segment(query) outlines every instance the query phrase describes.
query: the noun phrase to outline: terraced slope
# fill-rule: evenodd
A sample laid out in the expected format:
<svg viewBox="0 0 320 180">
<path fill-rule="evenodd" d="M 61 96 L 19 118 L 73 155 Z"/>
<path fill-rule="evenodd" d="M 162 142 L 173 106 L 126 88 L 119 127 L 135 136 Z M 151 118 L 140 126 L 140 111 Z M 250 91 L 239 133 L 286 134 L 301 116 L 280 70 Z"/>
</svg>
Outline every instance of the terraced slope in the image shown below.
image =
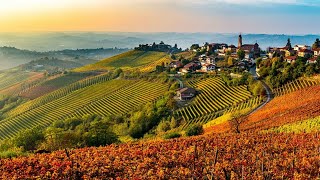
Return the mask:
<svg viewBox="0 0 320 180">
<path fill-rule="evenodd" d="M 210 120 L 214 119 L 217 115 L 211 113 L 218 113 L 223 110 L 230 107 L 237 105 L 246 101 L 252 97 L 251 93 L 248 91 L 246 86 L 240 86 L 234 87 L 225 85 L 221 78 L 208 78 L 210 79 L 190 81 L 186 83 L 189 85 L 199 90 L 200 94 L 196 96 L 191 105 L 180 109 L 176 113 L 176 115 L 181 117 L 187 122 L 187 126 L 194 123 L 205 123 Z"/>
<path fill-rule="evenodd" d="M 320 84 L 320 82 L 319 80 L 311 79 L 305 79 L 301 78 L 294 81 L 288 83 L 284 85 L 279 88 L 274 89 L 273 92 L 275 96 L 279 96 L 287 94 L 298 90 L 312 86 L 319 84 Z"/>
<path fill-rule="evenodd" d="M 160 65 L 163 61 L 164 62 L 168 61 L 169 55 L 165 53 L 161 52 L 147 51 L 140 51 L 134 50 L 100 61 L 98 63 L 87 65 L 83 67 L 75 69 L 75 71 L 84 71 L 103 70 L 107 70 L 117 68 L 127 69 L 138 68 L 144 68 L 143 72 L 144 71 L 151 71 L 156 65 Z M 148 64 L 152 66 L 152 68 L 148 68 Z"/>
<path fill-rule="evenodd" d="M 7 95 L 15 95 L 24 89 L 24 85 L 27 84 L 32 83 L 44 77 L 43 73 L 30 72 L 16 71 L 6 71 L 8 72 L 4 72 L 0 73 L 0 94 Z"/>
<path fill-rule="evenodd" d="M 87 73 L 70 73 L 68 74 L 59 76 L 55 78 L 49 79 L 36 85 L 25 90 L 19 94 L 22 98 L 23 97 L 30 99 L 34 99 L 41 96 L 54 91 L 58 89 L 69 85 L 80 80 L 91 76 L 93 74 Z"/>
<path fill-rule="evenodd" d="M 263 130 L 280 126 L 287 124 L 293 123 L 304 120 L 320 116 L 320 85 L 319 85 L 306 88 L 275 98 L 265 106 L 256 112 L 247 117 L 247 121 L 241 126 L 245 130 Z"/>
<path fill-rule="evenodd" d="M 41 126 L 45 127 L 49 125 L 55 120 L 62 119 L 69 117 L 80 116 L 87 114 L 98 114 L 102 116 L 111 115 L 123 114 L 129 111 L 133 108 L 154 100 L 163 94 L 168 89 L 167 85 L 154 82 L 130 80 L 112 80 L 73 91 L 63 96 L 53 99 L 42 104 L 41 106 L 29 104 L 31 106 L 23 107 L 24 111 L 17 112 L 15 117 L 12 111 L 11 117 L 0 122 L 0 139 L 3 139 L 12 137 L 20 131 L 27 128 L 31 128 L 37 126 Z M 41 102 L 36 99 L 32 102 L 41 104 Z"/>
</svg>

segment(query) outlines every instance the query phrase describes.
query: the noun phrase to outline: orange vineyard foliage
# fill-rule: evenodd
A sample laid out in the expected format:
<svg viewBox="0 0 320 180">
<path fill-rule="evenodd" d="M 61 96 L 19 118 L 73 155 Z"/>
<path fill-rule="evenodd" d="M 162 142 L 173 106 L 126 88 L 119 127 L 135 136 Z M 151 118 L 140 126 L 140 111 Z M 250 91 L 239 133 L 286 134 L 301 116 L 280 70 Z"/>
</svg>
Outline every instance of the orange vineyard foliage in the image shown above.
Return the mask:
<svg viewBox="0 0 320 180">
<path fill-rule="evenodd" d="M 255 113 L 251 114 L 247 119 L 247 120 L 242 126 L 243 129 L 248 130 L 254 129 L 255 130 L 268 129 L 273 127 L 277 127 L 282 125 L 316 117 L 320 115 L 320 87 L 319 85 L 300 90 L 283 96 L 278 97 L 273 100 L 264 107 Z"/>
<path fill-rule="evenodd" d="M 240 126 L 241 131 L 258 131 L 280 126 L 287 124 L 312 118 L 320 116 L 320 85 L 316 86 L 313 86 L 281 96 L 275 98 L 271 101 L 265 106 L 256 112 L 248 116 L 242 117 L 246 119 Z M 212 133 L 210 132 L 219 133 L 226 132 L 230 131 L 230 124 L 227 122 L 204 129 L 206 133 Z"/>
<path fill-rule="evenodd" d="M 320 177 L 320 134 L 316 133 L 290 134 L 276 133 L 260 134 L 256 133 L 244 134 L 227 134 L 223 135 L 215 134 L 190 138 L 183 138 L 164 141 L 140 142 L 116 145 L 111 145 L 106 147 L 92 148 L 86 148 L 67 151 L 59 151 L 48 154 L 41 154 L 11 159 L 4 159 L 0 160 L 0 178 L 5 179 L 9 177 L 15 179 L 92 179 L 153 179 L 157 178 L 164 179 L 185 179 L 189 178 L 200 179 L 272 179 L 316 179 Z"/>
</svg>

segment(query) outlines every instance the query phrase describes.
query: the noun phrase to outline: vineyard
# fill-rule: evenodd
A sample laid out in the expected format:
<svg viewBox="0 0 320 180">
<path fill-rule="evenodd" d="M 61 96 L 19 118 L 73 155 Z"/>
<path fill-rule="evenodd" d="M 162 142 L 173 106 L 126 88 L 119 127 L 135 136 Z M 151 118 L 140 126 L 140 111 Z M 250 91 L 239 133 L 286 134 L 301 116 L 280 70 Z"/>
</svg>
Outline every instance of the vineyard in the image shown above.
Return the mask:
<svg viewBox="0 0 320 180">
<path fill-rule="evenodd" d="M 317 117 L 320 116 L 320 85 L 316 86 L 313 86 L 278 97 L 274 99 L 261 109 L 247 117 L 247 121 L 243 124 L 242 128 L 246 130 L 262 130 L 276 127 L 291 123 Z"/>
<path fill-rule="evenodd" d="M 23 104 L 6 114 L 4 114 L 8 117 L 13 117 L 32 109 L 39 107 L 45 104 L 57 99 L 65 96 L 77 90 L 88 87 L 92 85 L 102 83 L 110 80 L 111 79 L 109 74 L 103 74 L 101 75 L 95 76 L 90 78 L 84 79 L 71 84 L 65 87 L 52 92 L 28 102 Z"/>
<path fill-rule="evenodd" d="M 316 80 L 304 79 L 302 78 L 288 83 L 279 88 L 274 89 L 273 92 L 275 96 L 279 96 L 287 94 L 301 89 L 316 85 L 320 83 L 320 81 Z"/>
<path fill-rule="evenodd" d="M 44 77 L 43 73 L 27 72 L 8 72 L 10 71 L 6 72 L 0 73 L 0 94 L 7 95 L 15 95 L 17 94 L 24 89 L 23 85 L 26 84 L 33 83 Z"/>
<path fill-rule="evenodd" d="M 30 85 L 23 90 L 19 95 L 26 98 L 30 99 L 34 99 L 44 95 L 51 92 L 68 85 L 76 82 L 82 79 L 90 77 L 92 75 L 89 73 L 70 73 L 65 75 L 60 75 L 50 78 L 50 76 L 47 80 L 34 85 Z"/>
<path fill-rule="evenodd" d="M 280 133 L 283 132 L 288 133 L 293 132 L 295 133 L 310 132 L 316 131 L 320 129 L 320 115 L 319 117 L 302 121 L 301 121 L 294 123 L 285 125 L 267 130 L 267 131 Z"/>
<path fill-rule="evenodd" d="M 0 138 L 3 139 L 9 138 L 13 136 L 23 129 L 30 128 L 37 126 L 41 126 L 45 127 L 49 125 L 55 120 L 62 119 L 69 117 L 75 117 L 90 114 L 97 114 L 102 116 L 111 115 L 117 115 L 126 113 L 134 108 L 156 99 L 164 93 L 167 89 L 167 85 L 155 82 L 128 80 L 112 80 L 94 84 L 92 80 L 88 79 L 76 83 L 66 88 L 58 90 L 49 94 L 23 104 L 7 114 L 9 118 L 5 119 L 0 122 Z M 89 84 L 93 84 L 87 87 L 85 83 Z"/>
<path fill-rule="evenodd" d="M 156 65 L 161 65 L 162 62 L 168 62 L 170 59 L 168 54 L 162 52 L 146 51 L 141 51 L 133 50 L 135 51 L 130 51 L 98 62 L 94 64 L 86 65 L 86 66 L 75 69 L 75 71 L 84 71 L 103 70 L 107 70 L 117 68 L 127 69 L 138 68 L 142 68 L 142 72 L 144 72 L 151 71 L 155 69 Z"/>
<path fill-rule="evenodd" d="M 176 112 L 176 116 L 181 117 L 186 121 L 186 123 L 183 128 L 195 123 L 205 123 L 219 116 L 224 109 L 236 106 L 240 104 L 242 108 L 257 102 L 253 102 L 245 103 L 252 97 L 250 92 L 248 91 L 246 86 L 238 86 L 234 87 L 225 85 L 221 78 L 207 78 L 209 79 L 199 80 L 201 79 L 188 81 L 186 84 L 197 89 L 200 91 L 200 94 L 196 96 L 190 105 L 186 107 L 181 108 Z"/>
<path fill-rule="evenodd" d="M 164 141 L 137 142 L 117 145 L 117 144 L 104 147 L 78 149 L 66 151 L 57 151 L 50 154 L 39 154 L 11 159 L 4 159 L 0 160 L 0 176 L 3 180 L 9 177 L 13 179 L 316 179 L 320 177 L 320 148 L 319 133 L 286 134 L 282 133 L 268 133 L 264 134 L 252 133 L 251 134 L 243 133 L 241 134 L 218 134 L 188 138 L 183 138 Z"/>
</svg>

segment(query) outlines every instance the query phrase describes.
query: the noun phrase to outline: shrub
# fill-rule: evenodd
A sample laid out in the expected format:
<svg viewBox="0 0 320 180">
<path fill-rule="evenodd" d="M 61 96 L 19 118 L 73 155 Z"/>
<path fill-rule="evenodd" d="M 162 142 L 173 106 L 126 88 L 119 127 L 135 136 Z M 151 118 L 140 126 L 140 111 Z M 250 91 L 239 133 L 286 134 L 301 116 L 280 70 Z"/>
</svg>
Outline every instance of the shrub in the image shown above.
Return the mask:
<svg viewBox="0 0 320 180">
<path fill-rule="evenodd" d="M 204 130 L 203 131 L 203 126 L 199 124 L 194 124 L 196 125 L 193 125 L 187 128 L 186 133 L 187 136 L 193 136 L 202 134 Z"/>
<path fill-rule="evenodd" d="M 174 132 L 172 133 L 166 134 L 164 137 L 164 139 L 170 139 L 177 138 L 181 137 L 181 134 L 176 132 Z"/>
</svg>

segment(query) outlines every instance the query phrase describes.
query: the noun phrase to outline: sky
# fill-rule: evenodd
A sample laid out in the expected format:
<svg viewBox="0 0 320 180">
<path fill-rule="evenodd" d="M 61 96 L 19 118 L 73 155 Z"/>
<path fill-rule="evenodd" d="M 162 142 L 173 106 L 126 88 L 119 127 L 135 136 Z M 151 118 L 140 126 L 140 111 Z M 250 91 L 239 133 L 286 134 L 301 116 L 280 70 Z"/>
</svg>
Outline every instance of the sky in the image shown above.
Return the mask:
<svg viewBox="0 0 320 180">
<path fill-rule="evenodd" d="M 230 33 L 255 33 L 278 34 L 320 34 L 320 24 L 318 20 L 320 17 L 320 0 L 0 0 L 0 32 L 71 31 L 99 31 L 108 32 L 112 31 L 129 32 L 207 32 Z"/>
</svg>

